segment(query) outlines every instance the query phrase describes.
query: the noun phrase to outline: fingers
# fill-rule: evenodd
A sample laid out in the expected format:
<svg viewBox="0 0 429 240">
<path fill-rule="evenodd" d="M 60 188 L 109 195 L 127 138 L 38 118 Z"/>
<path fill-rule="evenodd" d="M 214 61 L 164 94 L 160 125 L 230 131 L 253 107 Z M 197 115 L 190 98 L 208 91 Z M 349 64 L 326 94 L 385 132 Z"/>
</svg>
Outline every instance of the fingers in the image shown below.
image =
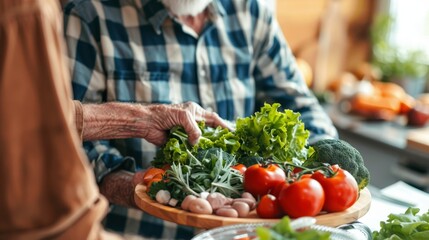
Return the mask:
<svg viewBox="0 0 429 240">
<path fill-rule="evenodd" d="M 205 121 L 208 126 L 215 127 L 220 126 L 224 128 L 228 128 L 229 130 L 233 130 L 232 126 L 226 121 L 220 117 L 219 116 L 217 113 L 204 110 L 203 109 L 202 115 L 201 115 L 203 120 Z"/>
<path fill-rule="evenodd" d="M 212 127 L 215 127 L 220 126 L 224 128 L 228 128 L 231 129 L 229 125 L 224 119 L 220 118 L 218 114 L 214 112 L 203 109 L 201 106 L 194 102 L 187 102 L 179 105 L 186 110 L 190 111 L 194 117 L 196 121 L 205 121 L 206 124 Z"/>
<path fill-rule="evenodd" d="M 188 135 L 188 139 L 190 144 L 193 145 L 197 144 L 202 133 L 201 132 L 195 119 L 195 117 L 192 113 L 188 112 L 186 112 L 186 120 L 184 121 L 182 126 Z"/>
<path fill-rule="evenodd" d="M 189 143 L 194 145 L 198 142 L 201 135 L 202 134 L 197 122 L 204 121 L 208 126 L 215 127 L 219 126 L 233 130 L 233 127 L 226 121 L 220 117 L 219 117 L 217 113 L 205 110 L 200 106 L 193 102 L 186 102 L 186 103 L 166 105 L 158 105 L 152 112 L 152 130 L 151 130 L 147 140 L 159 146 L 166 142 L 166 138 L 165 131 L 171 129 L 171 127 L 179 125 L 183 127 L 188 136 Z"/>
</svg>

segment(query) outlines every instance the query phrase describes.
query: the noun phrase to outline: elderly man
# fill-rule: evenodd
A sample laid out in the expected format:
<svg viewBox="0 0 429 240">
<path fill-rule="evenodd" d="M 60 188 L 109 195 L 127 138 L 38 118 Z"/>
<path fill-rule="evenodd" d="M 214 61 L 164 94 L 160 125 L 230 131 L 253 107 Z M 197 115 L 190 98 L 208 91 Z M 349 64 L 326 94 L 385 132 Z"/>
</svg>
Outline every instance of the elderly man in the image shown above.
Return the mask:
<svg viewBox="0 0 429 240">
<path fill-rule="evenodd" d="M 189 101 L 196 102 L 205 109 L 216 112 L 223 118 L 233 121 L 237 118 L 251 115 L 265 102 L 280 102 L 282 106 L 299 112 L 306 127 L 311 133 L 309 141 L 313 143 L 321 139 L 337 137 L 337 132 L 299 73 L 293 56 L 271 11 L 260 0 L 134 0 L 100 1 L 74 0 L 65 7 L 65 32 L 71 64 L 74 97 L 85 102 L 137 102 L 146 104 L 161 103 L 179 103 Z M 140 139 L 85 142 L 85 149 L 94 166 L 98 181 L 103 182 L 107 179 L 118 179 L 125 173 L 112 170 L 126 168 L 127 162 L 134 160 L 138 168 L 147 168 L 155 153 L 156 147 Z M 160 228 L 152 227 L 160 224 L 160 220 L 136 210 L 113 205 L 104 225 L 118 232 L 135 233 L 145 236 L 163 238 L 189 238 L 192 234 L 180 226 L 169 223 Z M 106 191 L 113 193 L 121 189 L 113 189 L 126 183 L 119 183 L 114 185 L 107 185 Z"/>
<path fill-rule="evenodd" d="M 103 231 L 100 223 L 107 210 L 107 201 L 100 194 L 88 161 L 80 149 L 80 136 L 84 139 L 135 137 L 142 137 L 156 144 L 160 144 L 167 139 L 165 131 L 176 125 L 182 125 L 188 133 L 191 141 L 197 141 L 200 134 L 196 121 L 203 120 L 214 125 L 226 125 L 216 114 L 205 111 L 196 104 L 157 105 L 143 106 L 139 104 L 129 104 L 113 103 L 81 105 L 78 101 L 71 101 L 71 88 L 69 72 L 64 61 L 60 8 L 57 0 L 0 0 L 0 111 L 3 115 L 0 119 L 0 174 L 1 178 L 0 187 L 2 193 L 0 197 L 0 239 L 119 239 L 119 237 Z"/>
</svg>

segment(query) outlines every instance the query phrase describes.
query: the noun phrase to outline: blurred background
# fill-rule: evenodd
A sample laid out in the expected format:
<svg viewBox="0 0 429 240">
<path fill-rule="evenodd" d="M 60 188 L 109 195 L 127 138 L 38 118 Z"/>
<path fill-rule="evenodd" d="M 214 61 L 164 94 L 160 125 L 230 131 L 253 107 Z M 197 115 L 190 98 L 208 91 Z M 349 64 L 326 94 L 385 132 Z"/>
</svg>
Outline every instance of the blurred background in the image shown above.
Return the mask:
<svg viewBox="0 0 429 240">
<path fill-rule="evenodd" d="M 429 192 L 429 79 L 428 75 L 429 57 L 429 1 L 422 0 L 272 0 L 267 3 L 274 8 L 280 26 L 296 57 L 299 66 L 309 86 L 321 101 L 338 129 L 341 138 L 349 142 L 361 152 L 371 172 L 372 179 L 371 184 L 377 187 L 382 188 L 401 180 Z"/>
</svg>

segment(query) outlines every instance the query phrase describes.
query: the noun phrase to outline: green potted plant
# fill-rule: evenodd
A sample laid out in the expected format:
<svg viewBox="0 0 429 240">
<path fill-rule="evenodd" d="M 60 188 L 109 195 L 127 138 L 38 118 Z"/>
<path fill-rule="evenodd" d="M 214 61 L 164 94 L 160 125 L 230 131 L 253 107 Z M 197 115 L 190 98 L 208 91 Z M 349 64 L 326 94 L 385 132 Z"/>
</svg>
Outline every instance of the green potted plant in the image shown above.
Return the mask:
<svg viewBox="0 0 429 240">
<path fill-rule="evenodd" d="M 382 81 L 390 81 L 400 84 L 411 96 L 416 96 L 422 93 L 426 86 L 429 68 L 426 61 L 427 57 L 423 51 L 415 50 L 404 50 L 399 47 L 392 45 L 388 40 L 391 27 L 395 20 L 390 15 L 379 15 L 375 20 L 371 30 L 372 50 L 372 64 L 381 71 Z"/>
</svg>

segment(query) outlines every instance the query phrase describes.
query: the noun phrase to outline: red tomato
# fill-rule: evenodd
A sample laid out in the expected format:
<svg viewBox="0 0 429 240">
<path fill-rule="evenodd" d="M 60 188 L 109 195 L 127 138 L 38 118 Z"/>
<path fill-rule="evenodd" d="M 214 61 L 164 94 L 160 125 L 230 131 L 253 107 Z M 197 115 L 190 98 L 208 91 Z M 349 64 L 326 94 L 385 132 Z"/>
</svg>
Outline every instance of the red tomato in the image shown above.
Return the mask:
<svg viewBox="0 0 429 240">
<path fill-rule="evenodd" d="M 295 167 L 292 171 L 292 173 L 297 174 L 302 171 L 302 168 L 298 167 Z"/>
<path fill-rule="evenodd" d="M 299 177 L 302 179 L 307 178 L 311 178 L 312 176 L 312 174 L 308 173 L 304 174 Z"/>
<path fill-rule="evenodd" d="M 246 169 L 244 176 L 244 189 L 251 194 L 256 197 L 264 195 L 270 192 L 272 188 L 273 188 L 280 182 L 284 182 L 286 177 L 284 172 L 281 168 L 274 164 L 270 164 L 265 167 L 260 164 L 255 164 Z"/>
<path fill-rule="evenodd" d="M 270 194 L 265 194 L 260 200 L 258 204 L 256 209 L 257 215 L 261 218 L 279 218 L 283 216 L 284 214 L 276 197 Z"/>
<path fill-rule="evenodd" d="M 325 194 L 325 202 L 323 208 L 323 210 L 330 212 L 335 212 L 342 211 L 348 208 L 354 204 L 357 200 L 359 191 L 358 189 L 358 185 L 354 177 L 347 171 L 338 167 L 338 164 L 330 167 L 336 172 L 334 176 L 330 177 L 325 176 L 323 172 L 319 171 L 315 172 L 312 176 L 312 178 L 318 181 L 322 186 L 324 190 Z"/>
<path fill-rule="evenodd" d="M 304 178 L 292 183 L 287 187 L 282 189 L 279 196 L 278 200 L 280 204 L 283 211 L 292 218 L 296 218 L 306 216 L 315 216 L 321 211 L 325 201 L 324 191 L 320 183 L 315 180 L 311 178 Z"/>
<path fill-rule="evenodd" d="M 276 186 L 274 186 L 270 192 L 270 194 L 276 197 L 277 198 L 278 198 L 280 193 L 282 189 L 290 185 L 289 184 L 289 183 L 285 181 L 283 182 L 277 183 Z"/>
<path fill-rule="evenodd" d="M 238 170 L 241 174 L 245 174 L 244 173 L 247 169 L 247 167 L 243 164 L 239 164 L 232 166 L 232 168 Z"/>
</svg>

